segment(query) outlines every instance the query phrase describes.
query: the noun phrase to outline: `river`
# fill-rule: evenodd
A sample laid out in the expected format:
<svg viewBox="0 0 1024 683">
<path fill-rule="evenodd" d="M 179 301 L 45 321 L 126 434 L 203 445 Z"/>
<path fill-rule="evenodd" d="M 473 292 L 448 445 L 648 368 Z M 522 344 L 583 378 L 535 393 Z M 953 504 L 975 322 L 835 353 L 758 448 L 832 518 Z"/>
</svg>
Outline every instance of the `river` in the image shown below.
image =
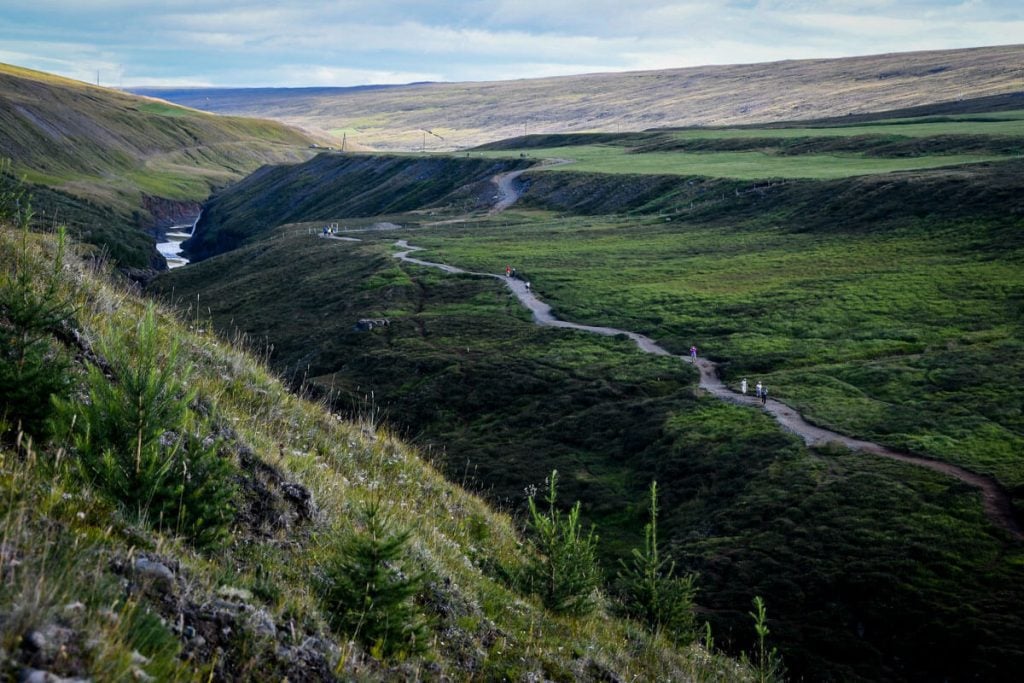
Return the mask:
<svg viewBox="0 0 1024 683">
<path fill-rule="evenodd" d="M 182 254 L 181 244 L 192 235 L 200 217 L 201 212 L 192 222 L 178 225 L 171 226 L 164 234 L 165 241 L 156 243 L 157 249 L 164 257 L 170 269 L 181 267 L 188 264 L 189 260 Z"/>
</svg>

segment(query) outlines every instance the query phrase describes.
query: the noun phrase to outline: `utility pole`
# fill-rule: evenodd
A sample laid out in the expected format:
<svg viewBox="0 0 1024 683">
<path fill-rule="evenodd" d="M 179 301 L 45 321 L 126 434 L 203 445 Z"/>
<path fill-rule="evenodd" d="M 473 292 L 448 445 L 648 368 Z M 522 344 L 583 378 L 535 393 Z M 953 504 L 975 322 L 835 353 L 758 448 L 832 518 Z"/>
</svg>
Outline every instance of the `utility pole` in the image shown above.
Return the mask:
<svg viewBox="0 0 1024 683">
<path fill-rule="evenodd" d="M 343 153 L 345 151 L 347 136 L 347 132 L 343 134 L 343 139 L 342 143 L 341 150 Z"/>
</svg>

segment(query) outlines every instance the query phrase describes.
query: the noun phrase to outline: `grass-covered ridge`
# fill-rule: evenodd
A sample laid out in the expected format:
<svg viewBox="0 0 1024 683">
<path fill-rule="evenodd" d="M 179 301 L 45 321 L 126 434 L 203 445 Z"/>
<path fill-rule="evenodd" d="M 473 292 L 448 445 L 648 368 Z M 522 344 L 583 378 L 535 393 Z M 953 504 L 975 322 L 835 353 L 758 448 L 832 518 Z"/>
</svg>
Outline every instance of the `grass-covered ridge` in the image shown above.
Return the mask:
<svg viewBox="0 0 1024 683">
<path fill-rule="evenodd" d="M 150 92 L 169 100 L 221 113 L 275 118 L 299 126 L 333 132 L 339 138 L 377 150 L 419 150 L 424 143 L 432 149 L 461 149 L 528 133 L 609 132 L 671 126 L 726 126 L 852 115 L 913 107 L 936 106 L 941 111 L 971 110 L 955 99 L 964 90 L 969 97 L 995 99 L 1020 92 L 1019 71 L 1024 46 L 1008 46 L 879 55 L 837 59 L 793 60 L 772 63 L 712 66 L 478 83 L 431 83 L 375 88 L 245 89 L 158 89 Z M 444 140 L 422 138 L 424 128 L 440 133 Z"/>
<path fill-rule="evenodd" d="M 300 220 L 335 220 L 353 217 L 393 213 L 436 206 L 468 211 L 478 207 L 492 196 L 491 178 L 496 174 L 529 166 L 532 162 L 519 158 L 504 160 L 440 156 L 380 156 L 326 153 L 302 164 L 264 168 L 215 196 L 207 204 L 194 236 L 184 244 L 191 255 L 201 258 L 232 249 L 282 223 Z"/>
<path fill-rule="evenodd" d="M 0 523 L 4 564 L 0 598 L 0 671 L 12 678 L 39 671 L 98 679 L 241 680 L 509 679 L 606 680 L 610 677 L 687 680 L 748 680 L 751 670 L 694 646 L 680 649 L 636 623 L 611 617 L 604 597 L 589 616 L 558 616 L 546 610 L 515 578 L 532 557 L 517 524 L 443 478 L 412 449 L 381 428 L 372 409 L 358 422 L 343 422 L 316 403 L 292 395 L 261 361 L 219 340 L 197 320 L 180 320 L 110 279 L 109 270 L 59 251 L 55 239 L 2 227 L 0 258 L 13 277 L 0 282 L 2 332 L 22 330 L 19 343 L 4 347 L 0 379 L 29 366 L 64 372 L 66 381 L 47 384 L 63 408 L 48 423 L 45 415 L 22 416 L 5 393 L 0 448 Z M 365 642 L 335 611 L 360 609 L 359 604 L 339 603 L 324 588 L 357 539 L 368 540 L 370 508 L 387 518 L 387 529 L 409 532 L 385 573 L 423 576 L 406 607 L 418 613 L 424 627 L 414 648 L 399 640 Z M 115 493 L 100 471 L 124 455 L 127 472 L 134 458 L 173 449 L 192 438 L 184 476 L 176 469 L 140 479 L 141 486 L 221 480 L 232 493 L 227 537 L 203 539 L 174 520 L 174 499 L 160 518 Z M 88 391 L 90 405 L 101 405 L 132 389 L 150 371 L 171 375 L 138 394 L 171 407 L 174 418 L 144 429 L 160 438 L 125 451 L 115 442 L 126 435 L 83 429 L 107 417 L 89 414 L 81 395 Z M 100 461 L 82 460 L 90 443 L 112 448 Z M 25 348 L 30 365 L 11 365 L 14 348 Z M 220 471 L 195 467 L 216 457 Z"/>
<path fill-rule="evenodd" d="M 67 223 L 88 242 L 109 247 L 126 266 L 147 266 L 154 251 L 151 246 L 144 255 L 134 231 L 153 228 L 160 218 L 154 203 L 195 203 L 204 200 L 213 189 L 224 186 L 266 163 L 307 159 L 312 137 L 276 122 L 217 116 L 118 91 L 7 65 L 0 65 L 0 159 L 10 159 L 12 175 L 41 187 L 37 206 L 53 222 Z M 95 206 L 110 216 L 107 221 L 93 220 L 89 214 Z M 107 240 L 94 234 L 113 231 L 117 232 Z M 45 195 L 56 193 L 63 199 L 47 201 Z"/>
</svg>

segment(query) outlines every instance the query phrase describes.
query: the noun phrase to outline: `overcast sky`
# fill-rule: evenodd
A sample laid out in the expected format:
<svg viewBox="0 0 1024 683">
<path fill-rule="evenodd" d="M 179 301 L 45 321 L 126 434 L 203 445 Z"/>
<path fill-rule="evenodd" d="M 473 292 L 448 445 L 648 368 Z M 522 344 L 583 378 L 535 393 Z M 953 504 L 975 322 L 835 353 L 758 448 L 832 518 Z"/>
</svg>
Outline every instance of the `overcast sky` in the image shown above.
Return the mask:
<svg viewBox="0 0 1024 683">
<path fill-rule="evenodd" d="M 1024 0 L 373 0 L 160 0 L 0 0 L 0 61 L 85 80 L 111 86 L 335 86 L 422 81 L 495 80 L 584 73 L 870 54 L 886 52 L 1024 43 Z"/>
</svg>

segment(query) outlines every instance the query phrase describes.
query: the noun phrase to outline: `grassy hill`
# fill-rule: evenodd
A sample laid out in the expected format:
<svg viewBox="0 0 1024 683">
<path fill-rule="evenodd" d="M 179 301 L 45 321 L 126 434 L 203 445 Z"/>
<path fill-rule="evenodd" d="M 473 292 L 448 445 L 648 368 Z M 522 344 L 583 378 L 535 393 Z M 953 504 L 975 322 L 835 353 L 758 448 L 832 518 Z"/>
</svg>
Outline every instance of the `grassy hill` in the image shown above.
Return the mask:
<svg viewBox="0 0 1024 683">
<path fill-rule="evenodd" d="M 517 578 L 536 557 L 516 522 L 445 479 L 414 449 L 385 429 L 371 409 L 352 422 L 340 420 L 318 403 L 292 395 L 259 359 L 217 339 L 205 325 L 153 306 L 56 237 L 13 230 L 11 206 L 0 203 L 0 384 L 0 518 L 3 562 L 0 589 L 0 675 L 9 680 L 57 679 L 196 681 L 223 680 L 580 680 L 753 680 L 752 669 L 698 646 L 678 647 L 634 622 L 610 615 L 615 604 L 601 597 L 596 611 L 580 616 L 553 613 Z M 353 558 L 372 563 L 377 552 L 374 599 L 338 600 L 344 578 L 362 570 Z M 412 586 L 398 603 L 382 587 Z M 140 422 L 128 418 L 145 409 Z"/>
<path fill-rule="evenodd" d="M 163 102 L 7 65 L 0 65 L 0 157 L 11 160 L 10 174 L 42 188 L 36 194 L 37 209 L 47 220 L 64 222 L 93 244 L 106 246 L 124 265 L 145 266 L 156 256 L 151 239 L 136 232 L 164 226 L 186 212 L 194 216 L 198 205 L 215 188 L 222 187 L 269 162 L 297 161 L 309 157 L 312 139 L 303 133 L 275 122 L 216 116 Z M 104 222 L 93 216 L 97 211 L 108 214 Z"/>
<path fill-rule="evenodd" d="M 435 206 L 456 206 L 466 210 L 474 208 L 494 192 L 489 180 L 496 174 L 529 166 L 527 160 L 447 157 L 347 155 L 324 153 L 303 164 L 264 168 L 213 197 L 206 204 L 194 236 L 185 245 L 191 255 L 201 258 L 231 249 L 283 222 L 344 219 L 355 216 L 377 215 Z"/>
<path fill-rule="evenodd" d="M 294 125 L 326 131 L 349 142 L 380 150 L 459 149 L 529 133 L 638 130 L 653 127 L 748 124 L 868 113 L 1021 91 L 1020 70 L 1024 46 L 1011 46 L 879 55 L 838 59 L 799 60 L 760 64 L 715 66 L 481 83 L 428 83 L 384 88 L 243 90 L 215 89 L 143 91 L 183 104 L 220 113 L 273 118 Z M 423 137 L 427 129 L 445 138 Z"/>
<path fill-rule="evenodd" d="M 1010 679 L 1022 663 L 1021 547 L 984 517 L 976 490 L 923 469 L 832 449 L 810 450 L 756 411 L 722 404 L 695 391 L 696 374 L 670 359 L 641 355 L 628 341 L 537 327 L 499 283 L 396 263 L 389 255 L 398 237 L 429 248 L 424 257 L 490 273 L 512 264 L 565 319 L 640 331 L 679 353 L 696 342 L 734 387 L 745 375 L 822 425 L 994 476 L 1024 510 L 1024 430 L 1020 392 L 1007 379 L 1021 373 L 1022 222 L 1019 114 L 1004 110 L 958 119 L 837 125 L 671 131 L 597 136 L 527 136 L 469 156 L 569 158 L 583 147 L 596 167 L 582 173 L 577 164 L 528 169 L 521 177 L 522 204 L 498 216 L 465 215 L 462 207 L 386 217 L 401 228 L 374 232 L 378 217 L 344 220 L 357 242 L 317 239 L 310 223 L 269 229 L 243 247 L 158 279 L 155 289 L 170 300 L 203 312 L 223 334 L 243 332 L 266 346 L 271 365 L 322 390 L 339 409 L 357 410 L 371 401 L 385 421 L 429 451 L 451 480 L 474 482 L 488 499 L 521 510 L 523 491 L 557 466 L 568 497 L 584 500 L 584 513 L 600 527 L 610 574 L 641 533 L 643 489 L 656 477 L 665 495 L 662 535 L 684 567 L 700 573 L 699 605 L 719 640 L 735 651 L 751 644 L 744 628 L 752 583 L 775 611 L 774 631 L 793 676 L 816 680 Z M 718 177 L 671 170 L 672 156 L 718 158 L 743 151 L 814 171 L 783 179 L 730 158 L 713 167 Z M 388 328 L 360 331 L 358 319 L 389 317 Z M 966 153 L 991 158 L 966 164 L 941 157 Z M 345 200 L 321 209 L 349 216 Z M 822 154 L 841 172 L 821 174 Z M 880 165 L 862 176 L 864 159 Z"/>
</svg>

